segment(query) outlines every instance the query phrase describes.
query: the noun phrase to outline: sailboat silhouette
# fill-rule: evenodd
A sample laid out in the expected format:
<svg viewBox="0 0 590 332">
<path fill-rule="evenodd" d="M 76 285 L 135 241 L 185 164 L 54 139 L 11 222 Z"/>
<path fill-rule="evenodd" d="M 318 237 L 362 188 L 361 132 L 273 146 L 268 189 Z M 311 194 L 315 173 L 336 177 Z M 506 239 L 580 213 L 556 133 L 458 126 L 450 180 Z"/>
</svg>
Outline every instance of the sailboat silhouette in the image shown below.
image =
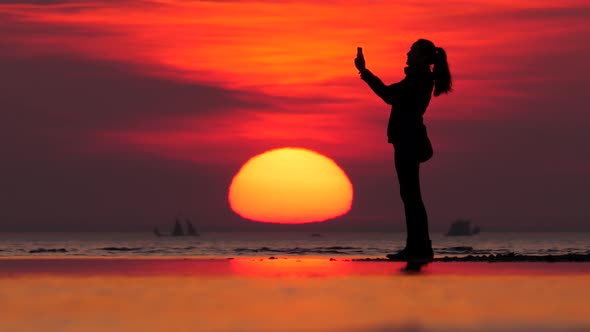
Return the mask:
<svg viewBox="0 0 590 332">
<path fill-rule="evenodd" d="M 180 217 L 176 217 L 174 226 L 173 231 L 169 234 L 162 234 L 156 226 L 153 230 L 154 235 L 159 237 L 164 236 L 200 236 L 199 232 L 197 232 L 193 225 L 191 220 L 189 218 L 185 218 L 184 221 L 186 225 L 186 233 L 183 228 L 181 222 L 182 221 Z"/>
<path fill-rule="evenodd" d="M 199 233 L 196 231 L 191 222 L 190 219 L 187 218 L 185 221 L 187 226 L 187 235 L 194 236 L 199 236 Z"/>
<path fill-rule="evenodd" d="M 180 220 L 177 218 L 176 217 L 174 229 L 172 233 L 173 236 L 181 236 L 185 235 L 185 234 L 180 223 Z"/>
</svg>

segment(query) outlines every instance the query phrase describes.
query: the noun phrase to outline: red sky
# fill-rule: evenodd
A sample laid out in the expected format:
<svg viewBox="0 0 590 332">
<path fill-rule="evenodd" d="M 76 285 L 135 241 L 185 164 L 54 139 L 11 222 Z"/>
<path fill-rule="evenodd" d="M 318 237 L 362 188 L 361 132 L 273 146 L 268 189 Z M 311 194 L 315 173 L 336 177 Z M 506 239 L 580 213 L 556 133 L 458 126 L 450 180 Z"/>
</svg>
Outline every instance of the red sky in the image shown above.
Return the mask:
<svg viewBox="0 0 590 332">
<path fill-rule="evenodd" d="M 413 1 L 398 4 L 387 1 L 197 1 L 0 1 L 0 119 L 2 164 L 0 230 L 147 230 L 156 225 L 167 225 L 178 212 L 192 217 L 203 229 L 241 229 L 253 226 L 230 211 L 226 191 L 233 175 L 248 158 L 272 148 L 295 146 L 313 149 L 335 160 L 348 174 L 356 191 L 351 213 L 323 226 L 332 229 L 403 229 L 403 213 L 393 169 L 393 151 L 385 136 L 389 108 L 359 79 L 352 62 L 358 45 L 363 47 L 368 67 L 389 84 L 402 79 L 406 52 L 417 38 L 428 38 L 447 51 L 455 88 L 452 94 L 433 99 L 425 118 L 436 156 L 421 168 L 423 192 L 433 229 L 444 229 L 456 217 L 470 217 L 484 229 L 543 230 L 590 229 L 590 146 L 590 118 L 584 98 L 590 85 L 590 45 L 585 41 L 590 33 L 590 5 L 585 1 L 463 1 L 459 2 Z"/>
</svg>

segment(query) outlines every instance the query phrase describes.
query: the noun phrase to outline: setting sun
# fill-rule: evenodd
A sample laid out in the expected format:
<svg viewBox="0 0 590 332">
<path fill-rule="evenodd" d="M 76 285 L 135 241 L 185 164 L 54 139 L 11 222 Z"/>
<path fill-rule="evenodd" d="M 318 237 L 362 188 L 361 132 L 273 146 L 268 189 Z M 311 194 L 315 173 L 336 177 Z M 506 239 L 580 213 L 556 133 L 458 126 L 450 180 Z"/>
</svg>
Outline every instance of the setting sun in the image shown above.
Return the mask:
<svg viewBox="0 0 590 332">
<path fill-rule="evenodd" d="M 282 148 L 268 151 L 253 157 L 246 162 L 234 177 L 229 189 L 229 202 L 233 211 L 245 218 L 262 222 L 285 223 L 293 224 L 322 221 L 340 216 L 348 212 L 351 207 L 353 196 L 353 190 L 351 182 L 344 172 L 332 159 L 313 151 L 301 148 Z"/>
</svg>

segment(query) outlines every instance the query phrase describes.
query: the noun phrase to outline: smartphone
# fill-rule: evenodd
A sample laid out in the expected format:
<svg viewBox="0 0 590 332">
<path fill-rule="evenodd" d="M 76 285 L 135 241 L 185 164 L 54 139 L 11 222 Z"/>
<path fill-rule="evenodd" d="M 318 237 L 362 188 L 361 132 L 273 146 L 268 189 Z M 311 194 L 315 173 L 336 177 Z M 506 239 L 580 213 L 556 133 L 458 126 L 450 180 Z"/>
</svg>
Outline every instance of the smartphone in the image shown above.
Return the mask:
<svg viewBox="0 0 590 332">
<path fill-rule="evenodd" d="M 361 57 L 363 56 L 362 51 L 362 47 L 357 47 L 357 56 Z"/>
</svg>

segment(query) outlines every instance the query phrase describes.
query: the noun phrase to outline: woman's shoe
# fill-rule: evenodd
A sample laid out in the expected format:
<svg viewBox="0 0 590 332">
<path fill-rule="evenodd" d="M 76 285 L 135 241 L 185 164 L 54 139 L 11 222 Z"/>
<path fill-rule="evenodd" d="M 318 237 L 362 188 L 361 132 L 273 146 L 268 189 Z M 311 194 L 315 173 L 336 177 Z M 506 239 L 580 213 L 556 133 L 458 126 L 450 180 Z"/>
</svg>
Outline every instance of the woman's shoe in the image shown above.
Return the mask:
<svg viewBox="0 0 590 332">
<path fill-rule="evenodd" d="M 414 250 L 410 251 L 408 255 L 407 254 L 406 262 L 413 263 L 418 263 L 425 264 L 432 261 L 434 257 L 433 250 L 430 246 L 428 247 L 424 247 Z"/>
<path fill-rule="evenodd" d="M 397 253 L 385 255 L 389 260 L 396 261 L 401 261 L 419 263 L 427 263 L 432 261 L 434 257 L 432 246 L 429 240 L 428 243 L 420 246 L 408 246 Z"/>
<path fill-rule="evenodd" d="M 386 256 L 389 260 L 396 261 L 406 261 L 408 256 L 408 249 L 407 247 L 394 254 L 387 254 Z"/>
</svg>

